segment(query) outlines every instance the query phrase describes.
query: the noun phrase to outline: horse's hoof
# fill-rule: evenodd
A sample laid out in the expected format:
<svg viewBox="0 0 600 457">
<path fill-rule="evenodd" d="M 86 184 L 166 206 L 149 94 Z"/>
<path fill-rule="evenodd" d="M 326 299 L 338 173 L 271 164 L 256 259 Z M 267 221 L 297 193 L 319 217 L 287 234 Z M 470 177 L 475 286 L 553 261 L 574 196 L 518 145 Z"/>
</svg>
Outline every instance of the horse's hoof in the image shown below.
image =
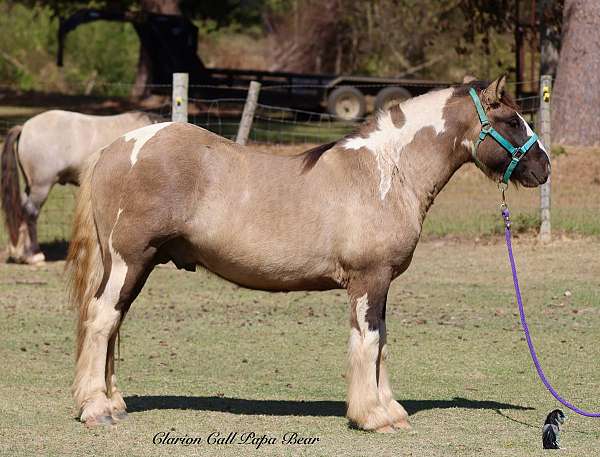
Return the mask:
<svg viewBox="0 0 600 457">
<path fill-rule="evenodd" d="M 85 420 L 85 426 L 89 428 L 99 426 L 115 425 L 115 421 L 112 416 L 108 415 L 103 415 L 101 416 L 96 416 L 90 417 Z"/>
<path fill-rule="evenodd" d="M 397 431 L 393 426 L 389 425 L 386 425 L 373 430 L 377 433 L 396 433 Z"/>
<path fill-rule="evenodd" d="M 45 261 L 45 257 L 43 253 L 40 252 L 28 257 L 25 259 L 25 263 L 29 264 L 30 265 L 40 265 L 44 263 Z"/>
<path fill-rule="evenodd" d="M 401 430 L 407 431 L 411 431 L 414 429 L 413 428 L 410 423 L 407 419 L 402 419 L 397 421 L 393 424 L 394 428 Z"/>
<path fill-rule="evenodd" d="M 119 412 L 115 412 L 112 414 L 112 418 L 116 421 L 122 421 L 128 419 L 128 413 L 125 411 L 117 411 Z"/>
</svg>

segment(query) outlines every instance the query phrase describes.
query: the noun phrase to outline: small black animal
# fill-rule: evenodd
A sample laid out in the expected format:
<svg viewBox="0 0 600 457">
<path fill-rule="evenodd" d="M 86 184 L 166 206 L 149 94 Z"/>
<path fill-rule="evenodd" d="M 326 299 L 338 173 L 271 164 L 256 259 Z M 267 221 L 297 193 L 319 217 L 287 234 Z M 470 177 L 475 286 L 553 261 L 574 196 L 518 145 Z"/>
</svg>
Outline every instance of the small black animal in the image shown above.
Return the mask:
<svg viewBox="0 0 600 457">
<path fill-rule="evenodd" d="M 542 438 L 544 449 L 559 449 L 560 439 L 560 427 L 565 421 L 566 417 L 562 411 L 557 409 L 549 413 L 544 424 Z"/>
</svg>

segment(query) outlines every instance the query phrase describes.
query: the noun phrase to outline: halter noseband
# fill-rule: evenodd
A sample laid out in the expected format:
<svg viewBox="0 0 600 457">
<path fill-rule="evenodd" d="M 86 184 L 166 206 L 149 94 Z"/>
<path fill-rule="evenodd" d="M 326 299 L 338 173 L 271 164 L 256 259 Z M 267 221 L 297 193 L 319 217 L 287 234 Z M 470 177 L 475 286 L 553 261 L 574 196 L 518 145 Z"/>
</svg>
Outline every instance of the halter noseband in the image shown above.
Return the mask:
<svg viewBox="0 0 600 457">
<path fill-rule="evenodd" d="M 481 130 L 477 141 L 472 148 L 472 155 L 476 164 L 480 169 L 485 167 L 478 159 L 476 155 L 479 145 L 483 142 L 487 135 L 489 135 L 508 152 L 512 158 L 502 177 L 502 183 L 508 184 L 509 179 L 520 160 L 522 159 L 531 147 L 538 139 L 537 134 L 533 133 L 522 146 L 518 147 L 514 146 L 492 127 L 479 98 L 474 88 L 470 88 L 469 93 L 475 105 L 481 124 Z"/>
</svg>

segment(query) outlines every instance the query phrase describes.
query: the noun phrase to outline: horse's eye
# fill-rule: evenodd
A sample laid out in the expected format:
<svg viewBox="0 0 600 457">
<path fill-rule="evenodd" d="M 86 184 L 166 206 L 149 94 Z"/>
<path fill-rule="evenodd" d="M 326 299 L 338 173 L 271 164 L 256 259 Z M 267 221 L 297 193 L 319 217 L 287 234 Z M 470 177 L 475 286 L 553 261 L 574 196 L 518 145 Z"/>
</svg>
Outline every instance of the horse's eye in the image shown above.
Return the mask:
<svg viewBox="0 0 600 457">
<path fill-rule="evenodd" d="M 519 121 L 517 119 L 513 118 L 511 118 L 508 122 L 509 126 L 512 128 L 518 128 L 519 126 Z"/>
</svg>

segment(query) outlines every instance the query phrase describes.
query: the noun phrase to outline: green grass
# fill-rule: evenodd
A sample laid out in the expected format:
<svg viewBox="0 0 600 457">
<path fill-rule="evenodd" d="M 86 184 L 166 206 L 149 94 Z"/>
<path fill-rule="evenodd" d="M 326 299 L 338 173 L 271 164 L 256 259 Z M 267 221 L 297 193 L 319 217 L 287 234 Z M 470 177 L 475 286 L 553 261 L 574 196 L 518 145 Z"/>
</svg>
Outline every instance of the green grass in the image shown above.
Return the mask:
<svg viewBox="0 0 600 457">
<path fill-rule="evenodd" d="M 493 455 L 522 456 L 541 455 L 540 432 L 545 415 L 557 405 L 536 378 L 519 325 L 504 248 L 499 240 L 492 244 L 440 241 L 420 243 L 410 270 L 393 284 L 388 301 L 388 340 L 391 348 L 390 371 L 396 397 L 409 409 L 416 434 L 377 435 L 349 429 L 343 416 L 345 355 L 348 330 L 347 301 L 344 292 L 271 294 L 241 289 L 203 272 L 187 273 L 168 268 L 157 268 L 128 315 L 122 333 L 119 382 L 130 408 L 130 419 L 114 428 L 86 429 L 76 421 L 69 390 L 73 369 L 73 317 L 65 305 L 62 261 L 37 268 L 0 264 L 0 356 L 4 367 L 0 384 L 0 455 L 22 456 L 31 455 L 249 455 L 470 456 Z M 549 377 L 563 395 L 583 407 L 599 410 L 597 391 L 600 370 L 596 328 L 600 325 L 600 244 L 590 240 L 554 242 L 548 249 L 521 238 L 514 242 L 532 334 Z M 278 444 L 256 450 L 249 446 L 160 447 L 152 444 L 152 437 L 158 432 L 205 437 L 212 432 L 253 432 L 279 437 L 288 431 L 321 438 L 317 445 L 295 449 Z M 570 414 L 562 435 L 563 455 L 596 455 L 600 434 L 599 422 Z"/>
</svg>

